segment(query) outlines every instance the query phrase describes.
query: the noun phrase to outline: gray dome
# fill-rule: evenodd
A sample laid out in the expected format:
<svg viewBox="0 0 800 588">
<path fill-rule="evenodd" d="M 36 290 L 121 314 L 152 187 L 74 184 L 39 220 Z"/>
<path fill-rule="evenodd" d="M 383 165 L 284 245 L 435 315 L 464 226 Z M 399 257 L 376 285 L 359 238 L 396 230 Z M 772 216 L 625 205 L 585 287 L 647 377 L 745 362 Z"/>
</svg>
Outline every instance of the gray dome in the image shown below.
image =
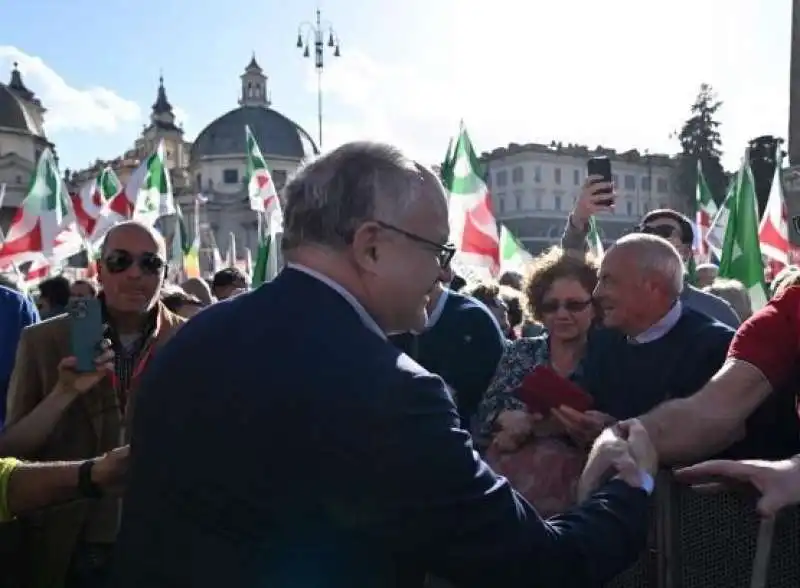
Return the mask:
<svg viewBox="0 0 800 588">
<path fill-rule="evenodd" d="M 196 161 L 204 156 L 242 155 L 246 153 L 245 125 L 249 125 L 265 157 L 273 156 L 290 158 L 299 160 L 319 153 L 317 147 L 308 133 L 288 118 L 271 108 L 260 106 L 242 106 L 226 113 L 211 123 L 198 135 L 191 148 L 191 160 Z"/>
<path fill-rule="evenodd" d="M 0 128 L 8 128 L 20 131 L 34 135 L 43 135 L 42 130 L 37 127 L 34 117 L 30 115 L 24 103 L 4 84 L 0 84 Z"/>
</svg>

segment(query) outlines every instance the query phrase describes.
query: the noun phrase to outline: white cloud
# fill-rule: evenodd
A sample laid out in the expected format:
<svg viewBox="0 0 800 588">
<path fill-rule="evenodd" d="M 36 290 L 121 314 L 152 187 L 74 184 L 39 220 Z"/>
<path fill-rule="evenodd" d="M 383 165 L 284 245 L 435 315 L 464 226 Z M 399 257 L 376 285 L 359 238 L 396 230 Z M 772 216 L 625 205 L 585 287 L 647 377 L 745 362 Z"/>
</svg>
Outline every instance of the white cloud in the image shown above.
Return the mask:
<svg viewBox="0 0 800 588">
<path fill-rule="evenodd" d="M 599 3 L 593 0 L 566 0 L 560 3 L 521 3 L 516 0 L 492 0 L 492 10 L 459 10 L 442 13 L 437 36 L 414 39 L 388 59 L 350 45 L 340 59 L 328 61 L 322 78 L 326 106 L 325 147 L 360 137 L 394 142 L 425 161 L 438 163 L 463 117 L 479 151 L 516 143 L 557 141 L 674 153 L 679 147 L 670 134 L 681 127 L 701 82 L 712 83 L 725 103 L 720 114 L 727 167 L 735 166 L 749 139 L 762 134 L 786 135 L 788 104 L 788 1 L 782 0 L 766 7 L 743 0 L 730 0 L 721 11 L 719 3 L 682 0 L 659 4 L 630 0 Z M 316 93 L 316 75 L 309 70 L 307 89 Z M 693 22 L 710 24 L 699 29 L 687 25 L 687 14 Z"/>
<path fill-rule="evenodd" d="M 13 63 L 17 61 L 25 83 L 39 98 L 47 109 L 45 126 L 49 132 L 72 130 L 89 132 L 112 133 L 120 128 L 123 124 L 138 121 L 141 117 L 141 109 L 136 103 L 120 96 L 112 90 L 99 86 L 82 89 L 72 86 L 60 75 L 46 64 L 41 58 L 28 54 L 13 46 L 0 46 L 0 71 L 10 71 Z"/>
</svg>

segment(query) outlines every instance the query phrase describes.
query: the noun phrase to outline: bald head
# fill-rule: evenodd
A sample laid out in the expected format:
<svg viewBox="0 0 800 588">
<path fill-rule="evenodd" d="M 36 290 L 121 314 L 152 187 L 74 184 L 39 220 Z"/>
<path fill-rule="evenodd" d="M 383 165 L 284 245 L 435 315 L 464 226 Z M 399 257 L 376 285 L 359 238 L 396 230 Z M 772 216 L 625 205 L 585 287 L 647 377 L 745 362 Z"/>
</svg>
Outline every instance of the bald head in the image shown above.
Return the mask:
<svg viewBox="0 0 800 588">
<path fill-rule="evenodd" d="M 153 227 L 136 220 L 126 220 L 115 225 L 107 231 L 100 250 L 100 257 L 105 258 L 109 251 L 116 249 L 116 241 L 123 235 L 133 233 L 151 239 L 157 253 L 162 259 L 166 259 L 166 244 L 164 238 L 160 232 Z"/>
<path fill-rule="evenodd" d="M 685 268 L 681 257 L 675 246 L 665 239 L 656 235 L 641 233 L 635 233 L 621 237 L 607 253 L 611 254 L 615 251 L 619 254 L 629 255 L 643 274 L 655 278 L 662 283 L 667 293 L 675 298 L 679 297 L 683 290 Z"/>
</svg>

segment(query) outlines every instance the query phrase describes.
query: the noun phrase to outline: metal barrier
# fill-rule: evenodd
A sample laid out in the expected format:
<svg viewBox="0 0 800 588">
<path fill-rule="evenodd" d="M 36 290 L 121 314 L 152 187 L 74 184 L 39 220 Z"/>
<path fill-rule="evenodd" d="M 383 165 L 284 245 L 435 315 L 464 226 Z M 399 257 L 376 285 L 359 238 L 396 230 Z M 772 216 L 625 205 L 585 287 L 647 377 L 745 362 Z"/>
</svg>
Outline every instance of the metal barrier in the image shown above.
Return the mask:
<svg viewBox="0 0 800 588">
<path fill-rule="evenodd" d="M 736 493 L 700 494 L 686 486 L 674 483 L 668 474 L 661 474 L 655 497 L 652 526 L 647 548 L 634 565 L 608 584 L 606 588 L 750 588 L 760 520 L 754 509 L 755 497 Z M 800 507 L 788 508 L 778 516 L 775 524 L 765 588 L 800 588 Z"/>
</svg>

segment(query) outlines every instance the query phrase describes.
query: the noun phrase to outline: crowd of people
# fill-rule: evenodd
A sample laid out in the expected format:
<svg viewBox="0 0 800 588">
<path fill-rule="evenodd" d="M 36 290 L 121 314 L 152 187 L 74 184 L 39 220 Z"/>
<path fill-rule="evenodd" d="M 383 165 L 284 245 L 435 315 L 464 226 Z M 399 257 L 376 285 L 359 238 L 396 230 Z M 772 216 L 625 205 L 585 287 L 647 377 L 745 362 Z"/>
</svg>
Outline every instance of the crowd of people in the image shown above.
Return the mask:
<svg viewBox="0 0 800 588">
<path fill-rule="evenodd" d="M 535 257 L 523 273 L 506 272 L 496 281 L 467 282 L 451 269 L 458 248 L 449 242 L 447 195 L 435 174 L 388 145 L 351 142 L 304 165 L 283 189 L 285 267 L 275 280 L 248 292 L 248 278 L 233 267 L 180 285 L 167 283 L 166 245 L 158 230 L 132 220 L 111 228 L 100 251 L 97 281 L 52 277 L 40 283 L 35 301 L 8 278 L 0 288 L 0 391 L 4 413 L 0 444 L 0 525 L 3 586 L 89 588 L 260 586 L 599 586 L 632 564 L 646 542 L 650 498 L 658 468 L 677 468 L 676 477 L 692 484 L 716 474 L 749 481 L 764 493 L 758 509 L 768 517 L 800 497 L 800 420 L 796 406 L 800 338 L 800 268 L 787 267 L 773 282 L 771 303 L 753 315 L 747 292 L 738 282 L 720 279 L 710 263 L 687 275 L 694 237 L 690 220 L 674 210 L 653 210 L 597 260 L 586 249 L 590 216 L 605 212 L 612 187 L 589 177 L 567 222 L 561 244 Z M 100 298 L 106 332 L 93 372 L 77 372 L 70 350 L 70 300 Z M 537 392 L 549 386 L 587 404 L 543 403 Z"/>
</svg>

